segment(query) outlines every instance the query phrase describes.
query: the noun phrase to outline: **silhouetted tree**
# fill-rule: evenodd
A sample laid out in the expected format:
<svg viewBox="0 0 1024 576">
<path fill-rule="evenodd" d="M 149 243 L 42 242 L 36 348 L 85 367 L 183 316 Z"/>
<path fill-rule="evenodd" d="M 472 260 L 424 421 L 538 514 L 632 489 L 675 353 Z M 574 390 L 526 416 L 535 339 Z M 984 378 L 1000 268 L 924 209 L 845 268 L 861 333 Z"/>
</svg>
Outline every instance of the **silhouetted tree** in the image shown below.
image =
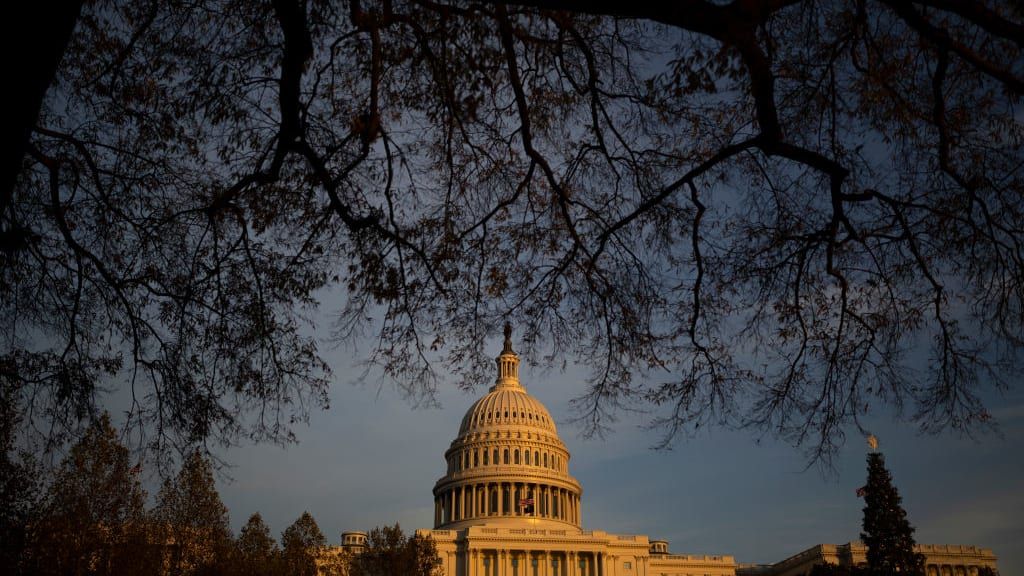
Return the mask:
<svg viewBox="0 0 1024 576">
<path fill-rule="evenodd" d="M 317 559 L 325 545 L 326 541 L 315 520 L 309 512 L 304 512 L 299 518 L 282 533 L 282 556 L 285 573 L 297 576 L 317 576 Z"/>
<path fill-rule="evenodd" d="M 394 574 L 404 574 L 412 576 L 436 576 L 442 563 L 436 551 L 436 547 L 432 539 L 418 535 L 406 536 L 397 523 L 393 526 L 374 528 L 368 535 L 366 548 L 360 553 L 352 556 L 350 560 L 349 576 L 386 576 Z"/>
<path fill-rule="evenodd" d="M 241 530 L 235 543 L 236 555 L 236 561 L 232 567 L 233 573 L 259 576 L 271 576 L 279 574 L 280 552 L 277 544 L 259 513 L 255 513 L 248 520 Z"/>
<path fill-rule="evenodd" d="M 173 576 L 182 575 L 216 574 L 224 571 L 226 564 L 231 558 L 232 541 L 227 508 L 222 502 L 216 488 L 210 461 L 195 450 L 186 457 L 176 478 L 165 480 L 159 493 L 156 507 L 153 513 L 154 520 L 161 531 L 161 542 L 164 547 L 169 574 Z"/>
<path fill-rule="evenodd" d="M 11 400 L 10 385 L 12 381 L 6 375 L 4 366 L 0 363 L 0 564 L 10 576 L 20 576 L 22 572 L 22 556 L 26 543 L 27 529 L 40 503 L 42 486 L 40 466 L 29 452 L 16 448 L 16 432 L 20 419 Z"/>
<path fill-rule="evenodd" d="M 84 436 L 72 447 L 56 472 L 49 488 L 42 512 L 32 525 L 31 546 L 26 559 L 32 573 L 62 575 L 104 575 L 137 573 L 155 567 L 159 558 L 148 545 L 148 532 L 144 508 L 145 494 L 138 479 L 139 467 L 132 465 L 129 450 L 120 442 L 107 414 L 105 414 L 86 430 Z"/>
<path fill-rule="evenodd" d="M 368 359 L 418 400 L 431 401 L 440 362 L 469 387 L 491 377 L 485 341 L 507 317 L 516 322 L 533 358 L 573 355 L 595 369 L 590 388 L 576 404 L 589 431 L 599 431 L 617 406 L 635 401 L 654 403 L 667 437 L 705 423 L 740 423 L 778 432 L 818 456 L 830 454 L 844 426 L 878 405 L 905 404 L 926 429 L 977 430 L 991 418 L 978 396 L 979 385 L 1019 369 L 1024 321 L 1024 193 L 1020 121 L 1022 12 L 1016 3 L 881 0 L 593 3 L 576 0 L 464 3 L 295 0 L 170 2 L 87 3 L 30 138 L 17 185 L 0 196 L 1 353 L 33 393 L 18 397 L 21 412 L 46 407 L 57 432 L 96 405 L 95 383 L 129 367 L 136 393 L 130 423 L 153 430 L 156 450 L 218 436 L 286 440 L 308 406 L 325 406 L 329 372 L 306 325 L 316 298 L 339 302 L 337 339 L 353 339 L 370 323 L 378 333 Z M 907 372 L 905 351 L 931 342 L 931 371 Z"/>
<path fill-rule="evenodd" d="M 865 503 L 861 539 L 867 547 L 867 570 L 873 576 L 924 576 L 924 556 L 914 551 L 913 529 L 906 517 L 906 513 L 901 504 L 901 499 L 884 462 L 884 458 L 881 453 L 873 452 L 868 455 L 868 477 L 865 489 Z"/>
</svg>

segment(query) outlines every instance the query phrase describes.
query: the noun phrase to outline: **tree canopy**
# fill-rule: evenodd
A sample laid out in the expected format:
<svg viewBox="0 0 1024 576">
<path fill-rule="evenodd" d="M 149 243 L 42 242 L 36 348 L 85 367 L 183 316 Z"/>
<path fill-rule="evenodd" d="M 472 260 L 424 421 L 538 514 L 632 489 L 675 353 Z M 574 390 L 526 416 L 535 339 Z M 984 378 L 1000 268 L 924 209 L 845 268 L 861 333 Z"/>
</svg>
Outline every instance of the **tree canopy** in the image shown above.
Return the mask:
<svg viewBox="0 0 1024 576">
<path fill-rule="evenodd" d="M 872 452 L 867 456 L 868 470 L 867 483 L 864 488 L 863 531 L 860 536 L 867 549 L 867 573 L 873 576 L 888 576 L 898 574 L 917 576 L 925 576 L 925 556 L 915 551 L 914 529 L 909 522 L 898 491 L 892 482 L 892 477 L 885 465 L 882 453 Z"/>
<path fill-rule="evenodd" d="M 158 494 L 156 506 L 151 515 L 159 534 L 157 541 L 163 548 L 167 557 L 166 565 L 168 573 L 174 576 L 193 576 L 222 573 L 231 564 L 232 538 L 227 507 L 223 503 L 216 488 L 211 462 L 198 451 L 193 451 L 185 458 L 177 475 L 165 480 Z"/>
<path fill-rule="evenodd" d="M 599 3 L 564 0 L 518 2 L 131 1 L 85 2 L 30 136 L 15 185 L 0 190 L 2 363 L 22 412 L 50 423 L 56 437 L 96 410 L 104 382 L 131 389 L 132 421 L 156 449 L 240 437 L 287 441 L 294 421 L 326 402 L 330 371 L 308 326 L 330 313 L 337 341 L 374 341 L 366 358 L 417 400 L 430 401 L 444 372 L 473 387 L 492 375 L 485 341 L 508 318 L 518 327 L 529 358 L 552 365 L 571 357 L 594 369 L 576 407 L 586 430 L 600 433 L 623 405 L 650 406 L 668 441 L 705 423 L 745 425 L 777 433 L 817 457 L 830 455 L 849 426 L 874 409 L 894 407 L 927 430 L 975 431 L 992 419 L 978 393 L 1020 365 L 1024 308 L 1021 93 L 1024 17 L 1015 3 L 952 0 L 710 1 Z"/>
<path fill-rule="evenodd" d="M 377 527 L 369 532 L 365 549 L 351 556 L 348 561 L 348 569 L 346 573 L 350 576 L 386 576 L 394 574 L 404 574 L 412 576 L 434 576 L 439 573 L 442 562 L 432 539 L 416 534 L 407 537 L 398 524 L 393 526 Z"/>
<path fill-rule="evenodd" d="M 326 539 L 312 516 L 307 510 L 291 525 L 283 531 L 281 539 L 282 560 L 285 573 L 300 576 L 317 576 L 317 560 L 326 543 Z"/>
</svg>

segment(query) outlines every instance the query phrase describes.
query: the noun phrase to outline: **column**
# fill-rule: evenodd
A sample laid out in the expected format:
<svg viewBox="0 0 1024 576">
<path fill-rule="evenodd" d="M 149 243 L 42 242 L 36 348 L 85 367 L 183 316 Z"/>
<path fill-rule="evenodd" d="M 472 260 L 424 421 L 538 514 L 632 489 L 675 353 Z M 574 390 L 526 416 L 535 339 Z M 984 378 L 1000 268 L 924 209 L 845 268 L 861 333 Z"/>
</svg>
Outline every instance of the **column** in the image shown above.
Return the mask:
<svg viewBox="0 0 1024 576">
<path fill-rule="evenodd" d="M 459 487 L 455 487 L 452 492 L 453 494 L 453 504 L 452 515 L 453 521 L 457 521 L 460 519 L 462 506 L 460 500 L 460 493 L 461 489 Z"/>
<path fill-rule="evenodd" d="M 539 517 L 540 501 L 540 488 L 539 484 L 534 483 L 532 491 L 532 497 L 534 501 L 532 508 L 532 517 Z"/>
<path fill-rule="evenodd" d="M 477 484 L 470 485 L 470 507 L 469 514 L 471 518 L 475 518 L 477 515 L 477 507 L 478 501 Z"/>
</svg>

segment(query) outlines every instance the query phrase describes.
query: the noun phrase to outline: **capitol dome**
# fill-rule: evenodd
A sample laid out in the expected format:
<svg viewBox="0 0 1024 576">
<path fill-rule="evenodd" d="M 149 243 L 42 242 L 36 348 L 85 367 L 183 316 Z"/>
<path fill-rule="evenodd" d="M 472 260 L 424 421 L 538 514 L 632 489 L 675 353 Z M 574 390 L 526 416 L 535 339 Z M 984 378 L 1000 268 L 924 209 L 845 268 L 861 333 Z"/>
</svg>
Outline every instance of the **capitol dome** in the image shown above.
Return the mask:
<svg viewBox="0 0 1024 576">
<path fill-rule="evenodd" d="M 560 439 L 553 419 L 542 403 L 528 393 L 518 378 L 519 357 L 512 349 L 510 327 L 506 325 L 504 347 L 497 359 L 497 380 L 487 394 L 473 404 L 462 419 L 458 434 L 445 454 L 447 472 L 435 485 L 435 528 L 457 528 L 481 524 L 521 523 L 524 519 L 537 523 L 579 527 L 581 486 L 568 472 L 569 453 Z"/>
</svg>

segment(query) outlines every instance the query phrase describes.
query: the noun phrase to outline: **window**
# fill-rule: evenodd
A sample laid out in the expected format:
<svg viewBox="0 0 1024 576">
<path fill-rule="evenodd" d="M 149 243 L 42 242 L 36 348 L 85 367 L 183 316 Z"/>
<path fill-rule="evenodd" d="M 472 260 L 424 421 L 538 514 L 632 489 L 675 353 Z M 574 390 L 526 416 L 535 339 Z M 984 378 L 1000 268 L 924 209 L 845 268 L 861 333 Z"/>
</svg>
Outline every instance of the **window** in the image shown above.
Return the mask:
<svg viewBox="0 0 1024 576">
<path fill-rule="evenodd" d="M 548 467 L 548 456 L 546 452 L 543 457 L 543 465 L 544 467 Z"/>
<path fill-rule="evenodd" d="M 510 456 L 509 451 L 506 447 L 503 454 L 504 458 L 504 464 L 509 464 Z"/>
<path fill-rule="evenodd" d="M 514 452 L 514 464 L 520 464 L 520 453 L 518 449 L 517 448 Z"/>
<path fill-rule="evenodd" d="M 527 451 L 525 453 L 525 462 L 523 462 L 527 465 L 530 465 L 531 463 L 530 453 L 531 452 Z"/>
<path fill-rule="evenodd" d="M 539 451 L 535 451 L 534 454 L 534 464 L 539 466 L 540 464 L 540 458 Z"/>
<path fill-rule="evenodd" d="M 479 466 L 479 453 L 476 451 L 474 451 L 473 456 L 473 467 L 475 467 Z"/>
<path fill-rule="evenodd" d="M 488 456 L 489 454 L 487 450 L 484 450 L 483 455 L 483 465 L 486 466 L 488 465 Z"/>
<path fill-rule="evenodd" d="M 623 568 L 629 570 L 633 569 L 632 568 L 632 564 L 630 561 L 627 561 L 623 562 Z"/>
<path fill-rule="evenodd" d="M 493 464 L 498 466 L 499 462 L 499 451 L 496 447 L 493 451 Z"/>
</svg>

